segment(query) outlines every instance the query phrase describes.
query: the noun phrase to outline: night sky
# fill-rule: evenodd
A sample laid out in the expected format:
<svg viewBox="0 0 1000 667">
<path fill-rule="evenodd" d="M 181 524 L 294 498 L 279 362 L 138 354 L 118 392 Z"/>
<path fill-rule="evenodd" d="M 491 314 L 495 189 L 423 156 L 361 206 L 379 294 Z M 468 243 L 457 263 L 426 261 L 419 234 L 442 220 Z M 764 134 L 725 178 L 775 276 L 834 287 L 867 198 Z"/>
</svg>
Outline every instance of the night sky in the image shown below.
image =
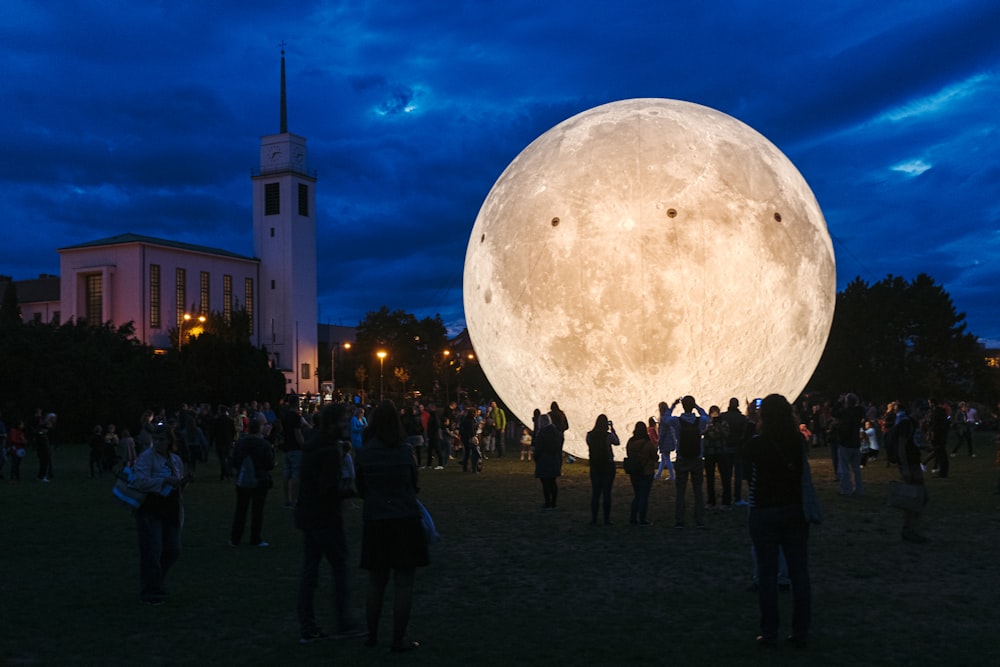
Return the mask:
<svg viewBox="0 0 1000 667">
<path fill-rule="evenodd" d="M 858 276 L 872 284 L 890 274 L 910 280 L 923 271 L 945 287 L 977 337 L 1000 341 L 1000 3 L 990 0 L 788 2 L 739 0 L 716 2 L 365 1 L 55 2 L 4 0 L 0 13 L 0 54 L 3 88 L 0 106 L 0 198 L 5 203 L 1 272 L 21 280 L 59 271 L 57 248 L 128 232 L 202 244 L 252 256 L 250 169 L 257 166 L 260 136 L 279 132 L 279 43 L 286 42 L 289 131 L 307 137 L 310 166 L 318 172 L 319 322 L 352 325 L 384 304 L 423 316 L 440 315 L 453 334 L 463 327 L 462 274 L 466 243 L 480 205 L 504 168 L 532 140 L 562 120 L 597 105 L 628 98 L 665 96 L 714 107 L 752 126 L 786 153 L 809 182 L 826 216 L 837 257 L 838 290 Z"/>
</svg>

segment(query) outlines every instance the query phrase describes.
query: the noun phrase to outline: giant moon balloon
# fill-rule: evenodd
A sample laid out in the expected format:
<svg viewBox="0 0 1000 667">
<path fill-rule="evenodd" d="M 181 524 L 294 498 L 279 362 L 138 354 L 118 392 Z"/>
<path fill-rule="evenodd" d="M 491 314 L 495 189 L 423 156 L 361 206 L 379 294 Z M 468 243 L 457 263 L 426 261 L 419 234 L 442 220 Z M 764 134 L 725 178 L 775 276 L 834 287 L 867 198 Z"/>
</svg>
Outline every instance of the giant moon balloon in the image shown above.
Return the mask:
<svg viewBox="0 0 1000 667">
<path fill-rule="evenodd" d="M 807 384 L 824 349 L 832 321 L 836 293 L 835 256 L 822 212 L 805 179 L 776 146 L 746 124 L 709 107 L 669 99 L 632 99 L 592 108 L 555 126 L 526 147 L 502 173 L 484 201 L 471 233 L 464 268 L 464 307 L 468 329 L 478 361 L 500 398 L 521 421 L 530 424 L 533 411 L 557 401 L 570 421 L 565 450 L 586 458 L 585 435 L 601 412 L 614 421 L 624 444 L 635 423 L 656 415 L 658 402 L 691 393 L 704 408 L 777 392 L 793 400 Z"/>
</svg>

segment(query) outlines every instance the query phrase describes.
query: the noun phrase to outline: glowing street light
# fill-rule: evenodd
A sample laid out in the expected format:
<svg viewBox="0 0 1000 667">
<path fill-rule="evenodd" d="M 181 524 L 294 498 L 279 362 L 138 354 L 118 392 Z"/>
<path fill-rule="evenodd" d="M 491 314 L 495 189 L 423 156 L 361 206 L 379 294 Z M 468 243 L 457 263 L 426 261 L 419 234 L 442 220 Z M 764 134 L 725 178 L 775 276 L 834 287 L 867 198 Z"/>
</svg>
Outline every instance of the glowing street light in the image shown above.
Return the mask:
<svg viewBox="0 0 1000 667">
<path fill-rule="evenodd" d="M 444 362 L 444 372 L 446 389 L 445 394 L 445 405 L 448 404 L 450 372 L 449 358 L 451 354 L 450 350 L 445 349 L 442 353 Z"/>
<path fill-rule="evenodd" d="M 379 350 L 376 354 L 380 361 L 380 402 L 384 401 L 384 360 L 388 354 L 386 352 Z"/>
<path fill-rule="evenodd" d="M 178 327 L 178 352 L 180 352 L 183 344 L 183 335 L 184 323 L 196 319 L 190 314 L 184 313 Z M 204 323 L 207 319 L 204 315 L 200 315 L 196 318 L 199 323 Z"/>
</svg>

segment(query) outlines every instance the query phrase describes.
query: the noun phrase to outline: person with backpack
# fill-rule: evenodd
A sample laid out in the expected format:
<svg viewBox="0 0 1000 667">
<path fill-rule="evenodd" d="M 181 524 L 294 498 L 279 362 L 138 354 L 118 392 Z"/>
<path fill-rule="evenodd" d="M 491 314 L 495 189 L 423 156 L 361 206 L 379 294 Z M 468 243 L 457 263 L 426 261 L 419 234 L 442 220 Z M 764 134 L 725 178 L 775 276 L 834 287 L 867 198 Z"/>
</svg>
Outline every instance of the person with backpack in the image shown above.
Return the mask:
<svg viewBox="0 0 1000 667">
<path fill-rule="evenodd" d="M 261 425 L 257 420 L 251 420 L 248 424 L 248 432 L 240 437 L 233 452 L 233 466 L 236 473 L 236 485 L 237 503 L 231 530 L 230 547 L 239 545 L 245 528 L 247 509 L 251 509 L 251 527 L 250 542 L 252 546 L 266 547 L 270 544 L 261 537 L 264 504 L 268 490 L 274 485 L 270 472 L 275 466 L 274 452 L 269 442 L 260 435 Z"/>
<path fill-rule="evenodd" d="M 676 431 L 667 425 L 672 410 L 665 401 L 658 404 L 660 420 L 657 431 L 657 445 L 660 456 L 659 466 L 653 479 L 661 479 L 665 468 L 668 473 L 667 481 L 673 481 L 675 477 L 674 465 L 671 459 L 672 454 L 676 449 Z"/>
<path fill-rule="evenodd" d="M 697 404 L 693 396 L 687 395 L 676 400 L 670 408 L 670 414 L 679 402 L 684 410 L 682 414 L 676 417 L 671 414 L 661 424 L 661 428 L 668 427 L 673 428 L 677 436 L 677 457 L 674 464 L 676 477 L 675 512 L 675 528 L 681 529 L 685 527 L 685 498 L 689 478 L 691 483 L 694 499 L 694 514 L 696 528 L 704 528 L 704 510 L 703 489 L 704 465 L 702 443 L 702 434 L 711 419 L 706 411 Z"/>
</svg>

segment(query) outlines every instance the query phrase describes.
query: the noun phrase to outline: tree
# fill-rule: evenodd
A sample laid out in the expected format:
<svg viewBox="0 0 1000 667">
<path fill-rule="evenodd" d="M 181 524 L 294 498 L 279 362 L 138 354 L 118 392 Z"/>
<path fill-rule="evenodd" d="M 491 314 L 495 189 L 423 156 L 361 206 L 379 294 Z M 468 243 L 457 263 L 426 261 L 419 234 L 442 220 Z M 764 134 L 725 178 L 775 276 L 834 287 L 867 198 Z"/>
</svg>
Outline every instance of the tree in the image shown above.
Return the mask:
<svg viewBox="0 0 1000 667">
<path fill-rule="evenodd" d="M 394 367 L 394 375 L 397 380 L 402 386 L 402 394 L 405 398 L 407 384 L 411 377 L 409 373 L 405 368 L 399 367 Z"/>
<path fill-rule="evenodd" d="M 948 293 L 925 274 L 920 274 L 911 282 L 891 275 L 871 286 L 857 277 L 838 296 L 829 341 L 809 387 L 833 394 L 851 390 L 878 402 L 885 402 L 901 396 L 946 397 L 964 396 L 993 397 L 994 389 L 982 349 L 974 336 L 966 331 L 965 314 L 957 312 Z"/>
<path fill-rule="evenodd" d="M 414 315 L 401 310 L 391 311 L 384 305 L 377 311 L 369 312 L 357 327 L 353 350 L 368 369 L 369 376 L 378 372 L 378 360 L 375 354 L 381 349 L 387 353 L 386 360 L 398 367 L 407 369 L 414 390 L 431 391 L 434 385 L 435 357 L 445 348 L 447 341 L 447 332 L 439 315 L 418 320 Z"/>
<path fill-rule="evenodd" d="M 15 326 L 22 324 L 22 313 L 19 303 L 15 284 L 13 280 L 7 282 L 0 307 L 0 327 Z"/>
</svg>

